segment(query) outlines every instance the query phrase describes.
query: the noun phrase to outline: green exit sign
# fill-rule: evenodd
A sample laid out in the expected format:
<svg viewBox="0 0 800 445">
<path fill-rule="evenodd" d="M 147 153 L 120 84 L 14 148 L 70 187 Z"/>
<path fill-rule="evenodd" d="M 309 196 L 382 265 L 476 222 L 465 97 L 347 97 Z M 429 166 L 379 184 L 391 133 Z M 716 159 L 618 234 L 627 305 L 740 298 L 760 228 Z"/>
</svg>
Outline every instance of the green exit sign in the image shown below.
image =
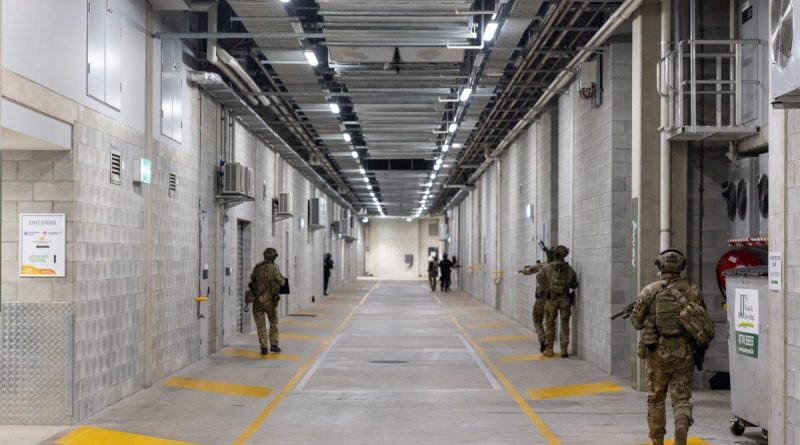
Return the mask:
<svg viewBox="0 0 800 445">
<path fill-rule="evenodd" d="M 135 182 L 146 183 L 148 184 L 151 183 L 152 175 L 152 164 L 151 160 L 147 159 L 136 159 L 133 163 L 133 179 Z"/>
</svg>

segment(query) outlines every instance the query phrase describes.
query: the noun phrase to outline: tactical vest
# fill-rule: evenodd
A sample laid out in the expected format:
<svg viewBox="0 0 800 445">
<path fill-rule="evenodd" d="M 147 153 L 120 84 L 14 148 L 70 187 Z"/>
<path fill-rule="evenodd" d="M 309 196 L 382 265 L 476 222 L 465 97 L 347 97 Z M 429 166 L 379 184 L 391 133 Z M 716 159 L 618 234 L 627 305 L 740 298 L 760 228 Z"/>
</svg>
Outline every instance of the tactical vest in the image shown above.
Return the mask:
<svg viewBox="0 0 800 445">
<path fill-rule="evenodd" d="M 547 289 L 549 298 L 560 298 L 566 296 L 569 287 L 568 266 L 565 264 L 555 264 L 550 268 L 550 272 L 548 275 Z"/>
<path fill-rule="evenodd" d="M 669 282 L 658 292 L 654 299 L 656 329 L 661 336 L 668 337 L 674 337 L 688 334 L 699 345 L 706 345 L 714 338 L 715 327 L 706 310 L 699 304 L 688 299 L 683 291 L 674 287 L 678 280 L 674 282 Z"/>
</svg>

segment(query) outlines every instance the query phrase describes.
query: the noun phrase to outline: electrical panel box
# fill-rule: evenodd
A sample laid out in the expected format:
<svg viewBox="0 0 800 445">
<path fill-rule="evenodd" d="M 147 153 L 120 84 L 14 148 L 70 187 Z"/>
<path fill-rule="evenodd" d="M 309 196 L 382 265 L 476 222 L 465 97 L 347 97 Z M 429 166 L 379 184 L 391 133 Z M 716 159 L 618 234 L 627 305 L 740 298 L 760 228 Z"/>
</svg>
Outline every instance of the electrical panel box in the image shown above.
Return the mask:
<svg viewBox="0 0 800 445">
<path fill-rule="evenodd" d="M 770 21 L 772 76 L 772 85 L 775 103 L 790 107 L 800 107 L 800 0 L 773 0 L 770 16 Z M 757 4 L 770 2 L 753 1 Z"/>
<path fill-rule="evenodd" d="M 595 61 L 586 61 L 580 64 L 578 74 L 578 81 L 577 86 L 579 90 L 590 90 L 597 86 L 597 66 Z"/>
</svg>

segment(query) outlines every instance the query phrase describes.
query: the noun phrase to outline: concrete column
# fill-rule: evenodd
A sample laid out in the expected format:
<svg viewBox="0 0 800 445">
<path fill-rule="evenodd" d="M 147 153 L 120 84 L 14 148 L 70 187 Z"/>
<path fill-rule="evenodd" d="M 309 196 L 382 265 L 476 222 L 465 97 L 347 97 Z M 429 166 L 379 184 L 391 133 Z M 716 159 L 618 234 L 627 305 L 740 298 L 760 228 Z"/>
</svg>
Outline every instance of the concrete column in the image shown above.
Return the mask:
<svg viewBox="0 0 800 445">
<path fill-rule="evenodd" d="M 661 5 L 659 0 L 645 0 L 633 17 L 632 26 L 632 181 L 633 217 L 636 223 L 633 227 L 632 261 L 633 271 L 631 284 L 634 295 L 638 295 L 639 290 L 655 278 L 655 272 L 652 265 L 659 252 L 660 136 L 660 98 L 656 89 L 656 65 L 660 57 L 660 22 Z M 633 387 L 643 391 L 646 386 L 645 381 L 644 363 L 635 356 L 637 338 L 633 336 L 631 379 Z"/>
<path fill-rule="evenodd" d="M 153 261 L 152 186 L 148 184 L 142 184 L 145 201 L 145 230 L 144 234 L 145 244 L 144 278 L 145 282 L 144 297 L 144 318 L 143 343 L 144 357 L 143 361 L 144 373 L 144 386 L 149 388 L 158 378 L 155 372 L 155 355 L 153 342 L 155 329 L 155 313 L 153 293 L 152 267 Z M 153 44 L 154 14 L 152 8 L 148 7 L 145 16 L 145 24 L 147 31 L 145 39 L 145 132 L 144 142 L 146 158 L 152 161 L 154 157 L 153 122 L 154 115 L 153 110 L 154 78 L 153 71 L 154 55 Z"/>
</svg>

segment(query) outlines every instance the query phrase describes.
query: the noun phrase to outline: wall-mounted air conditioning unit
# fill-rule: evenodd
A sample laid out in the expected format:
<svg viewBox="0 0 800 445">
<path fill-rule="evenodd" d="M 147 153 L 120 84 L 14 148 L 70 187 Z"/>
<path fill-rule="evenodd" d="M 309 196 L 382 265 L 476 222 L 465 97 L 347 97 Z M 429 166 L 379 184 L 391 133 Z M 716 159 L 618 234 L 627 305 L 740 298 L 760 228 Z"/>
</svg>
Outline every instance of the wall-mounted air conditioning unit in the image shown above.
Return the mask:
<svg viewBox="0 0 800 445">
<path fill-rule="evenodd" d="M 291 194 L 287 192 L 282 192 L 284 193 L 280 193 L 277 199 L 273 201 L 273 220 L 280 220 L 289 218 L 293 217 L 292 208 L 292 201 Z"/>
<path fill-rule="evenodd" d="M 768 195 L 769 179 L 769 153 L 765 153 L 759 156 L 758 161 L 757 196 L 758 200 L 757 205 L 757 210 L 759 222 L 759 237 L 764 238 L 768 238 L 768 214 L 769 210 L 768 203 L 769 193 Z"/>
<path fill-rule="evenodd" d="M 239 163 L 227 163 L 223 166 L 222 189 L 222 195 L 229 195 L 251 197 L 253 196 L 253 173 L 251 169 Z"/>
<path fill-rule="evenodd" d="M 729 167 L 729 175 L 726 189 L 723 195 L 727 200 L 727 214 L 729 222 L 729 240 L 745 240 L 759 237 L 758 200 L 758 158 L 754 157 L 740 159 L 731 163 Z"/>
<path fill-rule="evenodd" d="M 774 104 L 778 106 L 791 107 L 800 107 L 800 0 L 773 0 L 770 25 L 771 37 L 772 71 Z"/>
<path fill-rule="evenodd" d="M 340 209 L 339 228 L 339 234 L 343 237 L 350 237 L 351 233 L 351 218 L 350 209 Z"/>
<path fill-rule="evenodd" d="M 308 201 L 308 217 L 309 223 L 308 227 L 311 232 L 323 229 L 326 227 L 326 220 L 327 216 L 325 211 L 326 201 L 324 198 L 313 198 Z"/>
</svg>

